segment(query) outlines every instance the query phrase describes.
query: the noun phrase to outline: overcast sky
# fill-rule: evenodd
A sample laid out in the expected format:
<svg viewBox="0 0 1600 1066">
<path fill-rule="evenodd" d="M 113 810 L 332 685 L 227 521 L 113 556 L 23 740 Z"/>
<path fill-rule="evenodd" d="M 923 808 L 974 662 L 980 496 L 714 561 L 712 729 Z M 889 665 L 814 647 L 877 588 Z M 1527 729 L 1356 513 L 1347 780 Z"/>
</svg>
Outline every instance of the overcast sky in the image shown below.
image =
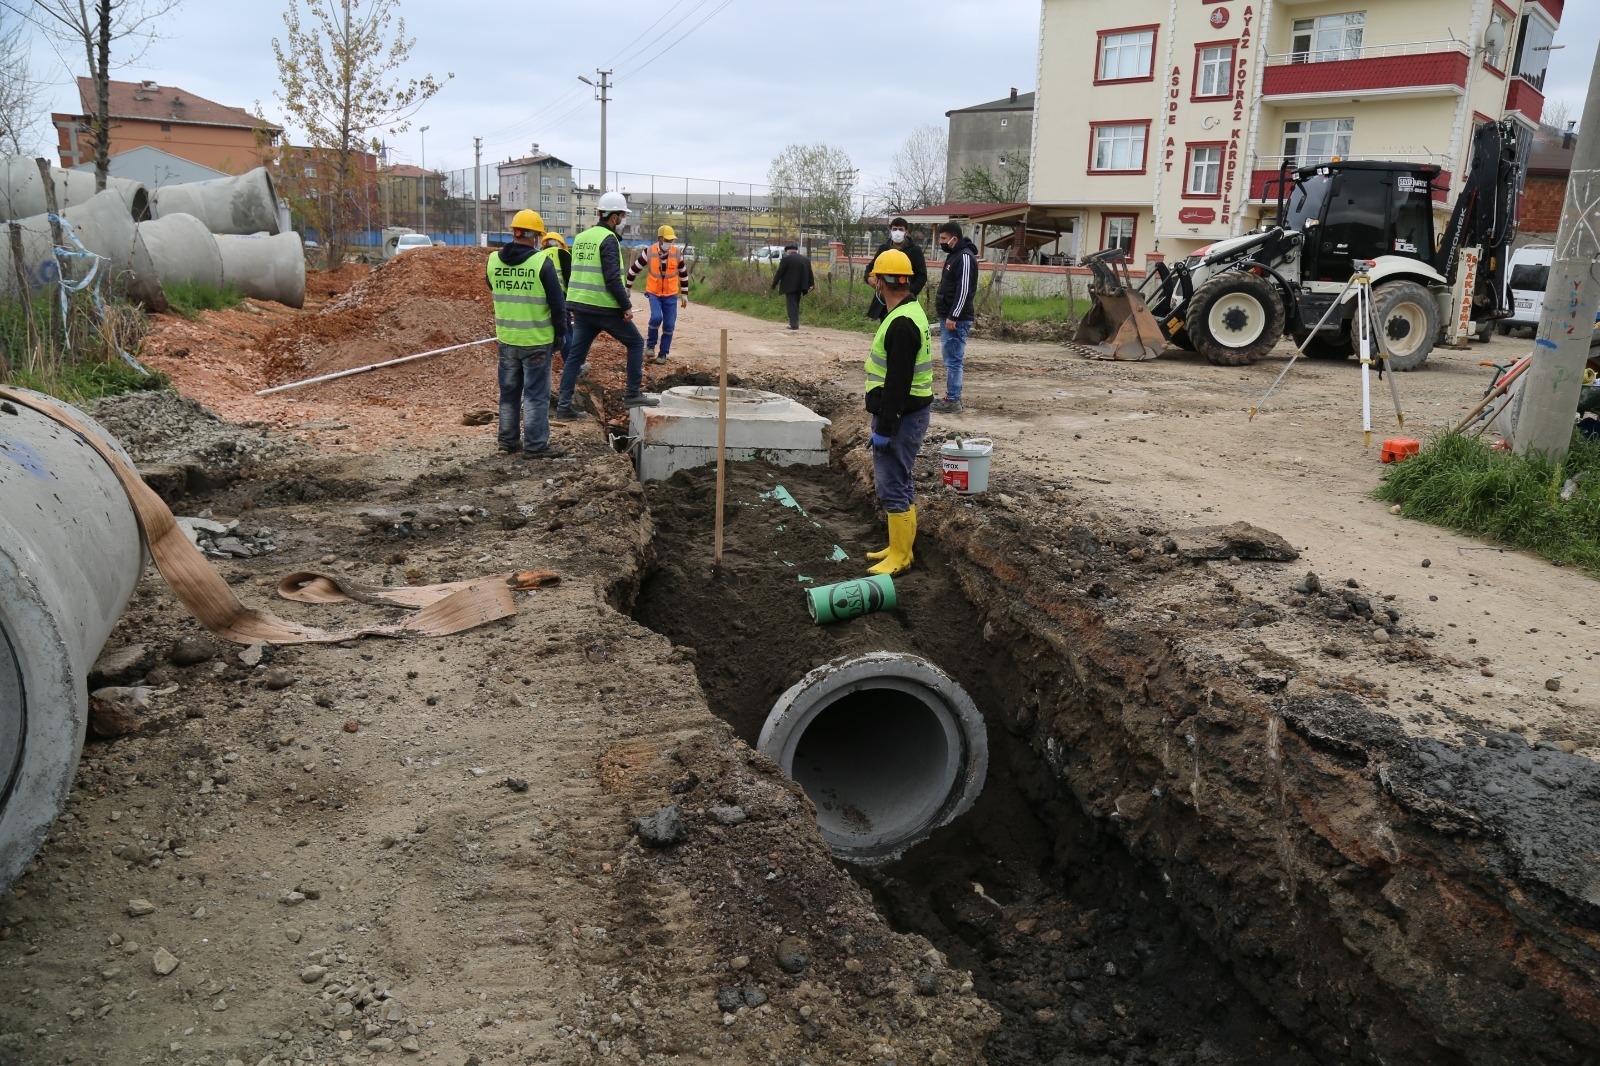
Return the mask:
<svg viewBox="0 0 1600 1066">
<path fill-rule="evenodd" d="M 784 9 L 764 0 L 508 0 L 486 3 L 404 0 L 400 10 L 415 41 L 411 72 L 456 76 L 392 142 L 395 161 L 421 163 L 425 124 L 427 165 L 441 170 L 471 166 L 473 136 L 483 136 L 486 164 L 527 153 L 532 143 L 580 167 L 598 168 L 599 105 L 577 75 L 612 66 L 617 83 L 609 110 L 608 168 L 615 170 L 763 183 L 770 159 L 790 143 L 826 142 L 846 149 L 859 169 L 864 189 L 887 182 L 893 150 L 918 124 L 945 124 L 944 112 L 1035 87 L 1039 0 L 928 0 L 902 5 L 842 0 L 807 0 Z M 248 110 L 259 100 L 270 118 L 281 119 L 270 40 L 283 35 L 281 0 L 187 0 L 166 33 L 136 65 L 117 71 L 119 80 L 151 79 Z M 1572 118 L 1579 117 L 1600 32 L 1600 0 L 1568 0 L 1546 87 L 1548 100 L 1570 99 Z M 71 75 L 47 46 L 35 43 L 35 71 L 51 82 L 51 110 L 77 111 Z"/>
</svg>

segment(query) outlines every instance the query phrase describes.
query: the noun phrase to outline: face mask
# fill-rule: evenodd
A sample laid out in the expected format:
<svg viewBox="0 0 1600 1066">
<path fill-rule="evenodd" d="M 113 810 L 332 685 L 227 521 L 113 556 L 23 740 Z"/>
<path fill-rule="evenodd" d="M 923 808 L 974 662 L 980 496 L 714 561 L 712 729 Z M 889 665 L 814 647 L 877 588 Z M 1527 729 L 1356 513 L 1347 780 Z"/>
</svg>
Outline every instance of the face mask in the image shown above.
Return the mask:
<svg viewBox="0 0 1600 1066">
<path fill-rule="evenodd" d="M 906 235 L 905 230 L 894 229 L 889 231 L 890 238 L 895 243 L 899 243 L 903 241 Z"/>
</svg>

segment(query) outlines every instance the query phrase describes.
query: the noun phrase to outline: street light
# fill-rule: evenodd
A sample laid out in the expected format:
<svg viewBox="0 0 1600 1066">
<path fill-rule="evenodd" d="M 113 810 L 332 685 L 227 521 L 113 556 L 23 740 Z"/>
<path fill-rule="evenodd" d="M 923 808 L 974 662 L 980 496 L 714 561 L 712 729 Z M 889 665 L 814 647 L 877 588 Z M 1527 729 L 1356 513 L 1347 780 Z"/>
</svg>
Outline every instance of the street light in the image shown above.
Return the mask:
<svg viewBox="0 0 1600 1066">
<path fill-rule="evenodd" d="M 426 202 L 427 180 L 425 144 L 425 135 L 430 127 L 426 125 L 420 127 L 421 139 L 421 168 L 423 172 L 421 180 L 421 219 L 423 234 L 427 235 L 427 206 Z"/>
<path fill-rule="evenodd" d="M 579 80 L 594 88 L 596 97 L 601 103 L 600 119 L 600 163 L 601 177 L 599 191 L 603 194 L 607 189 L 607 138 L 606 125 L 607 115 L 606 106 L 609 100 L 608 89 L 613 86 L 609 79 L 613 71 L 609 70 L 597 70 L 598 83 L 582 75 L 577 76 Z"/>
</svg>

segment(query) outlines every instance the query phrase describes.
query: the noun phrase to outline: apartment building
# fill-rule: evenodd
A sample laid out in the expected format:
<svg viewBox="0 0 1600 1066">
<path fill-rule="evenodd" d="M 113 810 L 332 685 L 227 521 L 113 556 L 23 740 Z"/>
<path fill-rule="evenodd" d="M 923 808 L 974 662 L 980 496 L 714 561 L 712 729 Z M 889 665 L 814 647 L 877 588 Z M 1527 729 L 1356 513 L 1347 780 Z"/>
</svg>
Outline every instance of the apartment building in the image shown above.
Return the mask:
<svg viewBox="0 0 1600 1066">
<path fill-rule="evenodd" d="M 241 109 L 211 101 L 180 88 L 151 81 L 129 82 L 109 81 L 109 153 L 113 158 L 146 146 L 223 174 L 241 174 L 273 158 L 282 129 Z M 62 167 L 71 168 L 94 161 L 95 144 L 90 117 L 94 110 L 94 86 L 91 78 L 76 79 L 82 114 L 53 113 L 51 117 L 58 136 L 57 148 Z"/>
<path fill-rule="evenodd" d="M 526 208 L 538 211 L 551 232 L 573 233 L 573 226 L 584 219 L 577 205 L 577 191 L 573 177 L 573 165 L 551 155 L 538 152 L 535 144 L 535 154 L 501 163 L 497 168 L 502 228 L 509 228 L 511 220 L 517 211 Z"/>
<path fill-rule="evenodd" d="M 1238 234 L 1275 219 L 1279 170 L 1333 159 L 1394 159 L 1438 164 L 1446 191 L 1434 195 L 1442 214 L 1452 204 L 1456 176 L 1464 172 L 1475 124 L 1510 116 L 1531 133 L 1538 127 L 1546 68 L 1565 0 L 1128 0 L 1113 6 L 1089 0 L 1042 0 L 1039 73 L 1032 151 L 1029 223 L 1077 229 L 1084 249 L 1121 247 L 1137 269 L 1150 259 L 1178 259 L 1221 237 Z"/>
</svg>

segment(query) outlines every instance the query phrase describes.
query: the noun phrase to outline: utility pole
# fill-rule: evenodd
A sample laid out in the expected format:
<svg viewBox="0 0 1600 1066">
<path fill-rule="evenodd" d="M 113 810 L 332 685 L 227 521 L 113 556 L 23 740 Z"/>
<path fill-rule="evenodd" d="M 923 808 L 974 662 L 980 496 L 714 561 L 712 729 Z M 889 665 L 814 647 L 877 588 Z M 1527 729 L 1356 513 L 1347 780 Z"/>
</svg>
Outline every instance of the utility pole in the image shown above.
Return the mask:
<svg viewBox="0 0 1600 1066">
<path fill-rule="evenodd" d="M 1569 178 L 1553 261 L 1551 266 L 1533 356 L 1522 387 L 1522 398 L 1512 436 L 1517 454 L 1543 453 L 1553 464 L 1562 461 L 1569 447 L 1600 294 L 1600 282 L 1594 274 L 1600 263 L 1600 123 L 1600 53 L 1597 49 Z"/>
<path fill-rule="evenodd" d="M 428 182 L 426 165 L 425 142 L 425 135 L 430 127 L 425 125 L 420 127 L 421 141 L 421 170 L 423 171 L 420 188 L 421 194 L 421 227 L 423 234 L 427 235 L 427 194 Z"/>
<path fill-rule="evenodd" d="M 613 72 L 609 69 L 601 70 L 597 69 L 597 82 L 580 75 L 577 79 L 594 88 L 596 98 L 600 103 L 600 179 L 599 190 L 603 195 L 607 190 L 608 177 L 607 164 L 607 105 L 609 101 L 609 90 L 614 84 L 609 80 Z"/>
<path fill-rule="evenodd" d="M 482 239 L 482 228 L 481 207 L 482 203 L 480 179 L 481 175 L 481 137 L 474 137 L 474 245 Z"/>
</svg>

